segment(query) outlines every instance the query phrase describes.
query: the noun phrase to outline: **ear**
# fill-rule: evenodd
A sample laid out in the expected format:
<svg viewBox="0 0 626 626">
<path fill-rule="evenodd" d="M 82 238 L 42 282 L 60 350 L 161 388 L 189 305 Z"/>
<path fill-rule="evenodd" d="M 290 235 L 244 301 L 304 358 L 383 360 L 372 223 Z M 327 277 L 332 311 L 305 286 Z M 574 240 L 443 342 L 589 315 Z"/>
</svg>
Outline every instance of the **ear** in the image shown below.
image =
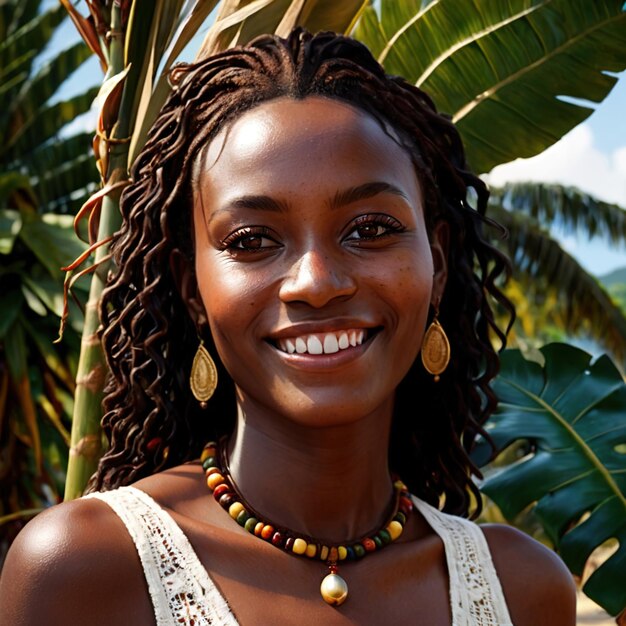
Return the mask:
<svg viewBox="0 0 626 626">
<path fill-rule="evenodd" d="M 201 328 L 207 326 L 208 322 L 204 306 L 201 300 L 193 267 L 193 262 L 178 249 L 172 251 L 169 260 L 170 270 L 172 274 L 174 282 L 181 297 L 186 306 L 190 316 L 194 322 L 199 332 Z"/>
<path fill-rule="evenodd" d="M 449 230 L 449 224 L 442 220 L 437 223 L 433 231 L 430 244 L 434 267 L 433 284 L 431 294 L 431 305 L 437 310 L 444 294 L 448 272 Z"/>
</svg>

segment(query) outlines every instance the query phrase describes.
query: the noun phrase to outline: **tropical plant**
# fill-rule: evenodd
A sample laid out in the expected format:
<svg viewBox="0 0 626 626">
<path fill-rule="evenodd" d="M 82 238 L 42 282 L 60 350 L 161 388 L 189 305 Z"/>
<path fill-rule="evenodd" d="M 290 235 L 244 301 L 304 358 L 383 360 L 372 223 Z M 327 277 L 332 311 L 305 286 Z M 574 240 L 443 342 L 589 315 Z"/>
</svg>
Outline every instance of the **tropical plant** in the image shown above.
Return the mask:
<svg viewBox="0 0 626 626">
<path fill-rule="evenodd" d="M 618 206 L 600 201 L 574 188 L 536 183 L 507 184 L 503 189 L 492 189 L 490 201 L 490 215 L 509 230 L 509 237 L 498 242 L 511 259 L 514 267 L 514 279 L 507 287 L 506 292 L 516 304 L 519 320 L 518 328 L 522 336 L 538 338 L 557 329 L 565 333 L 586 335 L 612 354 L 622 368 L 626 371 L 626 315 L 615 294 L 607 290 L 598 279 L 584 270 L 575 258 L 565 251 L 549 232 L 548 225 L 558 222 L 562 232 L 585 232 L 590 237 L 599 235 L 614 245 L 626 243 L 626 210 Z M 528 311 L 529 299 L 533 304 Z"/>
<path fill-rule="evenodd" d="M 64 346 L 52 346 L 63 304 L 61 267 L 84 249 L 72 233 L 72 215 L 53 215 L 50 211 L 72 213 L 95 188 L 98 175 L 89 157 L 91 137 L 83 133 L 62 139 L 56 136 L 60 128 L 88 109 L 95 93 L 85 92 L 65 101 L 50 102 L 65 79 L 88 58 L 89 52 L 82 43 L 61 51 L 42 65 L 37 56 L 65 16 L 60 7 L 39 13 L 40 2 L 11 0 L 0 4 L 0 92 L 4 105 L 0 113 L 0 520 L 0 561 L 11 538 L 23 524 L 25 518 L 44 506 L 59 501 L 65 475 L 75 368 L 79 347 L 80 316 L 76 315 Z"/>
<path fill-rule="evenodd" d="M 572 573 L 581 577 L 588 558 L 597 547 L 612 539 L 617 543 L 617 550 L 587 580 L 582 590 L 614 616 L 626 610 L 626 589 L 622 583 L 626 564 L 626 421 L 623 416 L 626 403 L 626 382 L 606 355 L 592 362 L 589 353 L 565 344 L 551 344 L 541 348 L 544 364 L 525 360 L 518 350 L 508 350 L 503 354 L 502 370 L 494 385 L 501 404 L 486 428 L 499 450 L 504 450 L 522 441 L 526 455 L 506 467 L 487 474 L 481 489 L 496 502 L 507 519 L 511 520 L 532 505 L 535 514 Z M 489 459 L 490 448 L 484 440 L 475 450 L 474 457 L 479 464 Z"/>
</svg>

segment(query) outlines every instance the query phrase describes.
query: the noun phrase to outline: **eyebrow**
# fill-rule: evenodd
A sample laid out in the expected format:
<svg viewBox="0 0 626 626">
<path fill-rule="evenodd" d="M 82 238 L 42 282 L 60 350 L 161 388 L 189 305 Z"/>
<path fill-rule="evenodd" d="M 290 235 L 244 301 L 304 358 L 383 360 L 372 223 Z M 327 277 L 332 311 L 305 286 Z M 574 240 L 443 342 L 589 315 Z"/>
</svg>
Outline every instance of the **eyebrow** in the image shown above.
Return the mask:
<svg viewBox="0 0 626 626">
<path fill-rule="evenodd" d="M 370 182 L 341 191 L 338 191 L 330 202 L 330 209 L 336 209 L 357 201 L 371 198 L 382 193 L 388 193 L 399 196 L 409 202 L 407 195 L 399 188 L 387 182 Z"/>
<path fill-rule="evenodd" d="M 401 189 L 387 182 L 377 181 L 363 184 L 337 192 L 330 201 L 329 205 L 331 209 L 337 209 L 349 204 L 376 196 L 382 193 L 388 193 L 399 196 L 408 201 L 408 197 Z M 208 223 L 220 212 L 245 209 L 275 212 L 286 212 L 289 208 L 287 203 L 265 195 L 245 195 L 231 201 L 224 207 L 218 210 L 209 218 Z"/>
</svg>

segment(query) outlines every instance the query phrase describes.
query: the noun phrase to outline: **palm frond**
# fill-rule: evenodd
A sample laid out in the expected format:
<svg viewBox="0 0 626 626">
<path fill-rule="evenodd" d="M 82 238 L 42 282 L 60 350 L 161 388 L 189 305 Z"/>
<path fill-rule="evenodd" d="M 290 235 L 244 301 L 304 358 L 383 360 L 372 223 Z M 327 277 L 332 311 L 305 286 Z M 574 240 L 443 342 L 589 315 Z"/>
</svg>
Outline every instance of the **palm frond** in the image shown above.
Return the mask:
<svg viewBox="0 0 626 626">
<path fill-rule="evenodd" d="M 614 244 L 626 244 L 626 210 L 619 206 L 598 200 L 592 196 L 575 188 L 561 185 L 525 182 L 507 184 L 501 188 L 491 188 L 490 204 L 501 206 L 516 213 L 523 213 L 543 224 L 556 224 L 572 231 L 580 229 L 587 233 L 589 237 L 602 236 Z"/>
</svg>

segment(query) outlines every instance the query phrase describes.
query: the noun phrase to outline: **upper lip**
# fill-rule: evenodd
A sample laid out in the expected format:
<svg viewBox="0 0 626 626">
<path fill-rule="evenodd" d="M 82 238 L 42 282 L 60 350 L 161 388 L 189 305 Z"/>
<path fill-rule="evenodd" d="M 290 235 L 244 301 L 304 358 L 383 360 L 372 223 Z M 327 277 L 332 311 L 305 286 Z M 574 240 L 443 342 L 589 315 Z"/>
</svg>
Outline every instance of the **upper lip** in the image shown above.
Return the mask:
<svg viewBox="0 0 626 626">
<path fill-rule="evenodd" d="M 380 327 L 380 325 L 370 321 L 359 320 L 351 318 L 343 318 L 339 319 L 334 319 L 294 323 L 271 332 L 267 338 L 273 340 L 285 339 L 302 336 L 309 334 L 331 332 L 335 332 L 362 329 L 371 329 Z"/>
</svg>

